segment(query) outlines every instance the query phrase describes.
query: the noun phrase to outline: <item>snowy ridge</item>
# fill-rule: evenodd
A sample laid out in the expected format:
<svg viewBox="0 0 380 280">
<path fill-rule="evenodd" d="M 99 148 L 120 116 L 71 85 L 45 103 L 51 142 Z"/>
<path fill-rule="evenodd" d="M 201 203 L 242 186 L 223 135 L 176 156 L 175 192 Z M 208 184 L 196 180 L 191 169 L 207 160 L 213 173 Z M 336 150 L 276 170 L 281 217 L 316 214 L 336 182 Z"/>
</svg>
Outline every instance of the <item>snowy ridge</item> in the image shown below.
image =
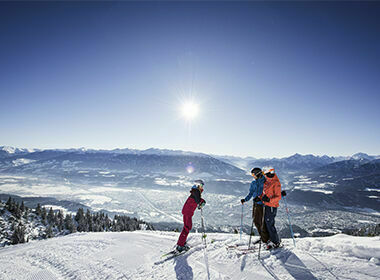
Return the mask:
<svg viewBox="0 0 380 280">
<path fill-rule="evenodd" d="M 6 146 L 0 146 L 0 151 L 3 151 L 9 154 L 29 153 L 35 152 L 40 150 L 37 149 L 19 148 L 16 147 Z"/>
<path fill-rule="evenodd" d="M 223 155 L 219 155 L 200 153 L 190 151 L 174 150 L 167 149 L 151 148 L 144 150 L 125 148 L 117 148 L 108 150 L 106 149 L 91 149 L 83 147 L 78 148 L 56 149 L 40 149 L 20 148 L 9 146 L 0 146 L 0 151 L 3 151 L 9 154 L 30 153 L 41 151 L 56 151 L 67 152 L 90 153 L 108 153 L 123 154 L 146 155 L 186 155 L 208 157 L 213 157 L 225 161 L 229 163 L 233 163 L 240 168 L 245 167 L 250 163 L 254 163 L 256 161 L 264 161 L 268 163 L 280 161 L 287 161 L 291 163 L 301 163 L 322 160 L 326 162 L 334 162 L 352 159 L 357 160 L 370 160 L 379 159 L 380 155 L 369 155 L 365 153 L 359 152 L 351 156 L 329 156 L 325 155 L 321 156 L 315 156 L 311 154 L 303 155 L 297 153 L 291 156 L 282 158 L 265 158 L 243 157 Z"/>
<path fill-rule="evenodd" d="M 158 232 L 139 231 L 119 233 L 77 233 L 62 237 L 4 248 L 0 250 L 0 278 L 5 280 L 14 279 L 157 279 L 207 279 L 207 275 L 203 255 L 203 247 L 200 234 L 191 233 L 188 242 L 192 248 L 188 253 L 168 261 L 163 261 L 162 254 L 172 249 L 178 237 L 178 233 L 170 232 Z M 257 257 L 257 251 L 244 255 L 239 254 L 234 250 L 226 250 L 226 246 L 234 244 L 239 240 L 238 235 L 216 233 L 207 235 L 208 244 L 207 248 L 210 273 L 210 279 L 369 279 L 376 279 L 380 272 L 380 237 L 354 237 L 343 235 L 321 238 L 307 238 L 297 239 L 297 248 L 293 247 L 292 240 L 284 239 L 285 248 L 271 252 L 261 251 L 261 261 Z M 248 236 L 244 236 L 243 242 L 248 242 Z"/>
<path fill-rule="evenodd" d="M 123 149 L 118 148 L 110 150 L 102 149 L 89 149 L 82 147 L 81 148 L 59 149 L 51 149 L 51 151 L 69 152 L 84 153 L 102 153 L 121 154 L 144 155 L 162 155 L 181 156 L 185 155 L 205 157 L 209 157 L 209 155 L 202 153 L 190 152 L 192 151 L 173 150 L 165 149 L 151 148 L 144 150 L 133 149 L 125 148 L 121 148 Z"/>
<path fill-rule="evenodd" d="M 210 157 L 209 155 L 202 153 L 193 152 L 189 151 L 175 150 L 165 149 L 151 148 L 144 150 L 133 149 L 125 148 L 118 148 L 109 150 L 105 149 L 90 149 L 83 147 L 78 148 L 58 149 L 38 149 L 20 148 L 8 146 L 0 146 L 0 151 L 3 151 L 9 154 L 31 153 L 41 151 L 52 151 L 65 152 L 88 153 L 103 153 L 122 154 L 145 155 L 168 155 L 177 156 L 181 155 L 206 157 Z"/>
</svg>

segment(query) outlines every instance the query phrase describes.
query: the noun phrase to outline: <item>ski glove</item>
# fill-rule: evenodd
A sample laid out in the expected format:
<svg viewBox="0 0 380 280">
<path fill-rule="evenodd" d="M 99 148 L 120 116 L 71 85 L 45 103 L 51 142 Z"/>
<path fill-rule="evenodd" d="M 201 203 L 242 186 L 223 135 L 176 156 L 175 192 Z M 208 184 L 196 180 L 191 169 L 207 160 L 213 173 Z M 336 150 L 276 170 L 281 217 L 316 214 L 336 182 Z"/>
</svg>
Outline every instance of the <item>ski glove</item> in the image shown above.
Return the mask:
<svg viewBox="0 0 380 280">
<path fill-rule="evenodd" d="M 245 200 L 246 199 L 241 199 L 241 203 L 244 204 Z"/>
<path fill-rule="evenodd" d="M 254 198 L 254 202 L 258 202 L 262 200 L 257 196 Z"/>
<path fill-rule="evenodd" d="M 284 189 L 281 193 L 282 197 L 285 197 L 287 194 L 285 190 Z"/>
<path fill-rule="evenodd" d="M 206 201 L 204 200 L 198 205 L 198 209 L 199 209 L 203 208 L 206 203 Z"/>
<path fill-rule="evenodd" d="M 262 201 L 266 202 L 270 202 L 270 198 L 268 197 L 266 196 L 268 195 L 264 195 L 262 198 Z"/>
</svg>

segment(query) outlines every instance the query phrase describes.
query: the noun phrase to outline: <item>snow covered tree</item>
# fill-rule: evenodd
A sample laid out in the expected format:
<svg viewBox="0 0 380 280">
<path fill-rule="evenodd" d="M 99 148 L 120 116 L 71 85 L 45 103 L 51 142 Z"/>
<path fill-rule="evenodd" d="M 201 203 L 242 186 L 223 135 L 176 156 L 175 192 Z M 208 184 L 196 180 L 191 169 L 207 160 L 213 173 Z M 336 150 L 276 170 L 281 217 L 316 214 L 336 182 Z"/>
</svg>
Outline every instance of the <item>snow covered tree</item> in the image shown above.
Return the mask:
<svg viewBox="0 0 380 280">
<path fill-rule="evenodd" d="M 42 212 L 40 204 L 38 203 L 35 211 L 36 215 L 41 216 Z"/>
<path fill-rule="evenodd" d="M 87 232 L 88 231 L 92 232 L 93 231 L 93 227 L 92 216 L 89 210 L 90 209 L 87 209 L 86 214 Z"/>
<path fill-rule="evenodd" d="M 83 208 L 79 208 L 75 217 L 75 219 L 77 223 L 77 230 L 80 232 L 87 232 L 88 230 L 88 225 L 86 219 L 84 215 L 84 211 Z"/>
<path fill-rule="evenodd" d="M 11 237 L 11 243 L 14 244 L 25 243 L 25 230 L 24 226 L 20 223 L 19 225 L 15 227 L 14 231 Z"/>
<path fill-rule="evenodd" d="M 45 207 L 43 207 L 41 213 L 42 222 L 45 226 L 46 225 L 47 211 Z"/>
<path fill-rule="evenodd" d="M 21 212 L 23 213 L 25 210 L 25 206 L 23 200 L 20 207 Z"/>
<path fill-rule="evenodd" d="M 11 197 L 9 195 L 9 197 L 6 203 L 6 207 L 10 212 L 11 210 L 9 209 L 12 209 L 13 202 Z"/>
<path fill-rule="evenodd" d="M 50 224 L 46 229 L 45 234 L 46 232 L 46 238 L 52 238 L 53 236 L 52 226 Z"/>
<path fill-rule="evenodd" d="M 54 223 L 55 221 L 54 212 L 51 206 L 47 216 L 47 220 L 50 225 L 54 225 L 56 223 Z"/>
<path fill-rule="evenodd" d="M 64 225 L 65 229 L 66 229 L 71 233 L 75 232 L 76 230 L 75 224 L 73 222 L 72 215 L 70 214 L 66 214 L 65 220 L 64 221 Z"/>
<path fill-rule="evenodd" d="M 56 226 L 57 226 L 59 231 L 62 231 L 64 228 L 64 221 L 63 214 L 61 210 L 59 210 L 55 215 Z"/>
<path fill-rule="evenodd" d="M 13 213 L 17 219 L 21 219 L 22 215 L 22 211 L 21 211 L 19 203 L 15 203 L 13 210 L 12 214 Z"/>
<path fill-rule="evenodd" d="M 24 210 L 23 215 L 24 219 L 28 219 L 29 209 L 28 207 L 25 207 L 25 212 Z"/>
</svg>

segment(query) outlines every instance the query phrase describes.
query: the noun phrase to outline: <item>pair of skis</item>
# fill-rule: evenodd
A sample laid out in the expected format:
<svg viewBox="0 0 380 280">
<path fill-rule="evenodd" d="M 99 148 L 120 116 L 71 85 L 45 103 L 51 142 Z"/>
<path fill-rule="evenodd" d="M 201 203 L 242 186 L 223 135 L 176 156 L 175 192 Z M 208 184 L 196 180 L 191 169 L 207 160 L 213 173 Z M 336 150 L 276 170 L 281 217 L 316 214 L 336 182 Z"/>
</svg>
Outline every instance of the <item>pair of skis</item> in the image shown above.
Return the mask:
<svg viewBox="0 0 380 280">
<path fill-rule="evenodd" d="M 255 252 L 256 248 L 254 246 L 246 248 L 243 248 L 247 245 L 245 244 L 233 244 L 235 245 L 230 245 L 225 248 L 229 251 L 231 250 L 235 250 L 238 254 L 246 254 L 250 253 Z M 253 242 L 252 245 L 258 244 L 260 241 L 260 239 Z"/>
<path fill-rule="evenodd" d="M 202 235 L 202 239 L 204 256 L 204 260 L 208 279 L 210 279 L 210 274 L 208 260 L 207 247 L 207 243 L 206 238 L 207 236 L 205 232 L 205 222 L 204 220 L 202 208 L 200 208 L 201 212 L 201 217 Z M 191 247 L 190 249 L 179 252 L 176 249 L 162 255 L 161 258 L 165 258 L 155 263 L 157 266 L 157 264 L 161 264 L 167 261 L 175 258 L 184 254 L 189 251 L 191 251 Z"/>
<path fill-rule="evenodd" d="M 162 260 L 159 261 L 154 264 L 160 264 L 169 260 L 173 259 L 186 253 L 192 249 L 186 250 L 184 250 L 180 252 L 175 249 L 162 255 L 161 258 Z"/>
</svg>

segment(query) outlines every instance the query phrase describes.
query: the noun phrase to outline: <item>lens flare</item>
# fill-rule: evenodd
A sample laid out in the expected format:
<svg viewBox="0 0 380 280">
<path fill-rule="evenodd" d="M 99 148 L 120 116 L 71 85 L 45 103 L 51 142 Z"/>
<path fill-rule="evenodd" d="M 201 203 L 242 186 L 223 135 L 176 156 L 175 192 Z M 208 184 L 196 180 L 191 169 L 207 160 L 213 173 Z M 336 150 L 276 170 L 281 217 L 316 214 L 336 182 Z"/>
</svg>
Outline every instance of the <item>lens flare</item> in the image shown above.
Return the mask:
<svg viewBox="0 0 380 280">
<path fill-rule="evenodd" d="M 190 174 L 192 174 L 195 170 L 192 164 L 193 163 L 189 163 L 187 167 L 186 168 L 187 172 Z"/>
</svg>

